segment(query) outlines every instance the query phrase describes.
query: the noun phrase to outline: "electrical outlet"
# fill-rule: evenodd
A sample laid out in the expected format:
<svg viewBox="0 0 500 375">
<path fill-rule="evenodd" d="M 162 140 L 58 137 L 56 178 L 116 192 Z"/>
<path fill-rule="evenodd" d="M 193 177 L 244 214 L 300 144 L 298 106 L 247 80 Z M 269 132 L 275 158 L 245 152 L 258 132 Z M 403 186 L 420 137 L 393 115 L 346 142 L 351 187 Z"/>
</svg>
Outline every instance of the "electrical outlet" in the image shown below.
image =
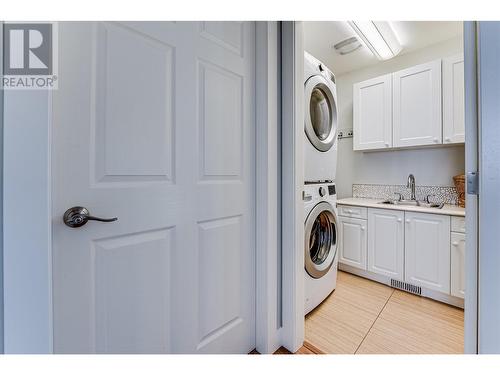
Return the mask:
<svg viewBox="0 0 500 375">
<path fill-rule="evenodd" d="M 339 130 L 338 133 L 338 139 L 349 138 L 353 137 L 353 130 L 351 129 L 347 130 Z"/>
</svg>

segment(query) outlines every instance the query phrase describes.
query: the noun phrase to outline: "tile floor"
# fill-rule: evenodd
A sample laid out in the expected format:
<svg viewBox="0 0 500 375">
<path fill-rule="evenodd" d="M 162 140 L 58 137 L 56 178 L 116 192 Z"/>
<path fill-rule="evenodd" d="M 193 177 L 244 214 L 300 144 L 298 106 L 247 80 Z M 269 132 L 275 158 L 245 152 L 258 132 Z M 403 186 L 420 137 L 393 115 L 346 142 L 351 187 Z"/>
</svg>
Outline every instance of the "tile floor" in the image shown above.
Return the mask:
<svg viewBox="0 0 500 375">
<path fill-rule="evenodd" d="M 339 272 L 336 290 L 317 308 L 306 316 L 305 331 L 305 345 L 299 351 L 315 353 L 343 354 L 463 354 L 463 310 L 445 304 L 397 290 L 382 284 L 343 272 Z"/>
</svg>

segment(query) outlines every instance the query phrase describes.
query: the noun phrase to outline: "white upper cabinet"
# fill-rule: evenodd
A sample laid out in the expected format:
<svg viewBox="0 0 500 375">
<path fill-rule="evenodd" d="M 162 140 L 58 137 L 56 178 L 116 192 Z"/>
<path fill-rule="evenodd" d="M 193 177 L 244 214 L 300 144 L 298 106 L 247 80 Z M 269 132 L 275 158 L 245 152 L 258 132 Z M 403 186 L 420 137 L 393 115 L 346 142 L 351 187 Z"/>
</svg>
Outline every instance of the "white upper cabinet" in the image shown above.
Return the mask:
<svg viewBox="0 0 500 375">
<path fill-rule="evenodd" d="M 362 82 L 354 84 L 353 89 L 353 128 L 354 132 L 353 145 L 353 150 L 382 149 L 392 147 L 392 75 L 389 74 Z"/>
<path fill-rule="evenodd" d="M 371 209 L 368 210 L 368 221 L 369 225 L 368 238 L 368 271 L 389 277 L 397 280 L 404 281 L 404 212 L 395 210 Z"/>
<path fill-rule="evenodd" d="M 450 217 L 445 215 L 410 212 L 405 212 L 405 281 L 415 285 L 420 286 L 448 294 L 450 293 Z"/>
<path fill-rule="evenodd" d="M 441 71 L 441 59 L 419 65 L 393 73 L 393 147 L 406 147 L 437 144 L 442 143 Z"/>
<path fill-rule="evenodd" d="M 464 101 L 464 62 L 463 55 L 459 54 L 445 59 L 443 59 L 443 144 L 461 143 L 465 142 Z"/>
</svg>

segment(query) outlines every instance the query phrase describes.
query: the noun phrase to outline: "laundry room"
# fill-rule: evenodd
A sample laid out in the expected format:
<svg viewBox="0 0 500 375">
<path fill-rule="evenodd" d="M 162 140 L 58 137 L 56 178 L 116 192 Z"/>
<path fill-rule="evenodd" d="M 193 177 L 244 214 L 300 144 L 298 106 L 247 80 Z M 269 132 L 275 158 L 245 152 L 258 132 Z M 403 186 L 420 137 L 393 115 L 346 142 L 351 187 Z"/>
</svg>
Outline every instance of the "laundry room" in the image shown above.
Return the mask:
<svg viewBox="0 0 500 375">
<path fill-rule="evenodd" d="M 465 131 L 463 22 L 374 21 L 303 22 L 304 68 L 304 161 L 305 275 L 305 347 L 316 353 L 343 354 L 436 354 L 464 352 L 465 246 Z"/>
</svg>

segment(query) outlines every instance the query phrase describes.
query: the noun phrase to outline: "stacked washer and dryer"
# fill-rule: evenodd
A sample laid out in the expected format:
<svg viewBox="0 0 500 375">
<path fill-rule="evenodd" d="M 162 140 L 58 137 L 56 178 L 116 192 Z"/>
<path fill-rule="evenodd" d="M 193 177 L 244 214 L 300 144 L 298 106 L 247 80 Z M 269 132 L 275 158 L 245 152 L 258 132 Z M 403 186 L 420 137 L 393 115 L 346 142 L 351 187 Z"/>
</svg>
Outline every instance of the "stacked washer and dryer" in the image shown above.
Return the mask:
<svg viewBox="0 0 500 375">
<path fill-rule="evenodd" d="M 304 57 L 305 107 L 304 115 L 305 121 L 305 133 L 304 137 L 305 157 L 305 179 L 303 195 L 305 214 L 305 315 L 322 302 L 336 287 L 338 255 L 337 250 L 337 223 L 336 190 L 335 184 L 337 159 L 337 102 L 335 78 L 332 72 L 321 62 L 306 52 Z"/>
</svg>

